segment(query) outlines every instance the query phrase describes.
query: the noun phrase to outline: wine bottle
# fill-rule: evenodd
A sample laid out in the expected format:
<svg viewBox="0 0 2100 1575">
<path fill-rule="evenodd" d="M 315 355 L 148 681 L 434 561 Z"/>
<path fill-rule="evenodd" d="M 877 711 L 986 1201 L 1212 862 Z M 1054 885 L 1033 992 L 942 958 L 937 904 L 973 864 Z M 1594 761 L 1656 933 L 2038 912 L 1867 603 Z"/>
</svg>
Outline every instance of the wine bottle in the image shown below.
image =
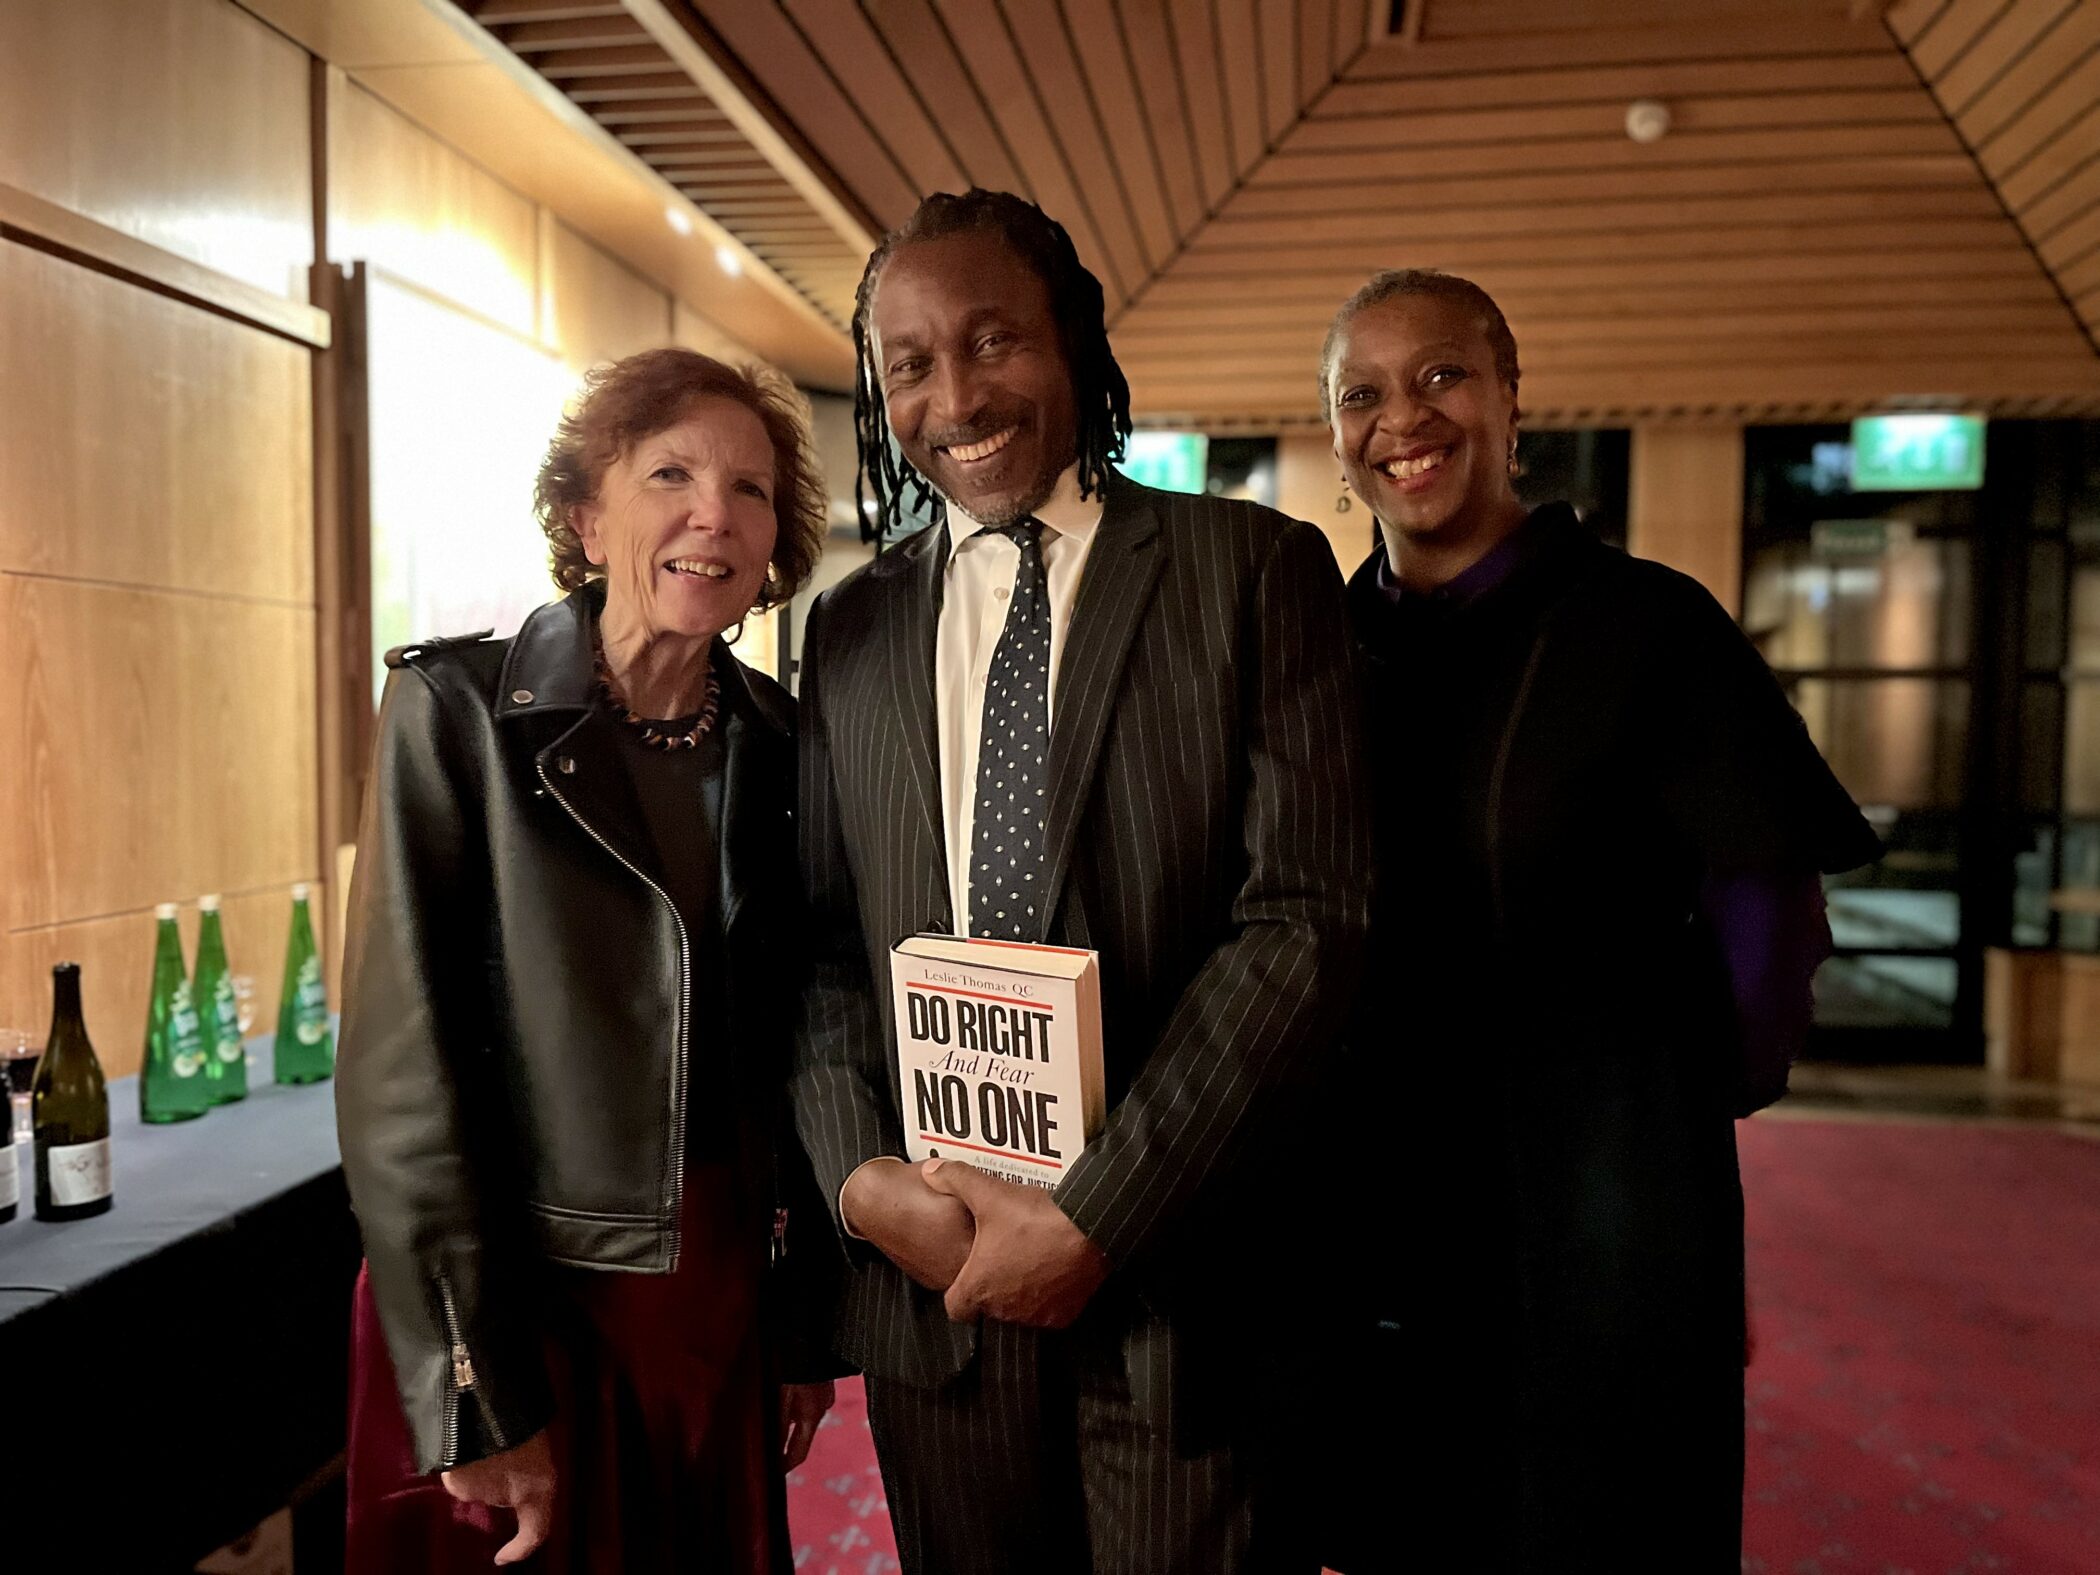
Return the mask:
<svg viewBox="0 0 2100 1575">
<path fill-rule="evenodd" d="M 200 926 L 193 994 L 202 1027 L 206 1081 L 214 1105 L 242 1100 L 247 1094 L 246 1059 L 238 1018 L 238 1007 L 223 940 L 219 896 L 209 895 L 199 898 Z"/>
<path fill-rule="evenodd" d="M 175 903 L 164 903 L 156 909 L 158 932 L 142 1064 L 138 1082 L 141 1121 L 152 1125 L 200 1117 L 211 1107 L 210 1090 L 204 1078 L 204 1049 L 201 1030 L 182 956 Z"/>
<path fill-rule="evenodd" d="M 82 1012 L 79 964 L 66 962 L 54 967 L 54 1013 L 32 1094 L 36 1218 L 49 1221 L 71 1220 L 105 1212 L 113 1205 L 109 1104 L 105 1079 L 86 1029 Z"/>
<path fill-rule="evenodd" d="M 293 906 L 275 1042 L 275 1081 L 288 1084 L 316 1082 L 332 1076 L 334 1055 L 325 985 L 309 912 L 309 887 L 302 882 L 292 888 Z"/>
<path fill-rule="evenodd" d="M 0 1225 L 17 1218 L 19 1199 L 19 1155 L 13 1140 L 14 1121 L 11 1106 L 4 1098 L 0 1098 Z M 7 1092 L 0 1088 L 0 1096 Z"/>
</svg>

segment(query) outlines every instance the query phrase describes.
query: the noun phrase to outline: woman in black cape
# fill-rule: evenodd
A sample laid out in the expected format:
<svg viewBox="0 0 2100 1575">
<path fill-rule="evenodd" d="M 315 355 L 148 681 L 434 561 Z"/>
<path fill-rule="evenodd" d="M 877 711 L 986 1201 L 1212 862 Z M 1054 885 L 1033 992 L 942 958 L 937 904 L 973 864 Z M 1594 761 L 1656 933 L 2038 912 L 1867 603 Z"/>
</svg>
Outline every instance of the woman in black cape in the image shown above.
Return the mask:
<svg viewBox="0 0 2100 1575">
<path fill-rule="evenodd" d="M 1745 1323 L 1742 1205 L 1732 1123 L 1779 1096 L 1809 1023 L 1809 978 L 1830 947 L 1818 876 L 1871 862 L 1880 848 L 1761 659 L 1723 609 L 1690 578 L 1600 544 L 1564 502 L 1528 508 L 1515 496 L 1518 353 L 1496 304 L 1467 280 L 1411 270 L 1378 276 L 1340 310 L 1322 356 L 1323 394 L 1346 484 L 1377 516 L 1380 542 L 1348 588 L 1363 667 L 1380 854 L 1367 987 L 1344 1077 L 1352 1108 L 1392 1110 L 1396 1140 L 1345 1185 L 1355 1274 L 1344 1277 L 1329 1562 L 1350 1575 L 1401 1569 L 1735 1573 L 1740 1559 Z"/>
</svg>

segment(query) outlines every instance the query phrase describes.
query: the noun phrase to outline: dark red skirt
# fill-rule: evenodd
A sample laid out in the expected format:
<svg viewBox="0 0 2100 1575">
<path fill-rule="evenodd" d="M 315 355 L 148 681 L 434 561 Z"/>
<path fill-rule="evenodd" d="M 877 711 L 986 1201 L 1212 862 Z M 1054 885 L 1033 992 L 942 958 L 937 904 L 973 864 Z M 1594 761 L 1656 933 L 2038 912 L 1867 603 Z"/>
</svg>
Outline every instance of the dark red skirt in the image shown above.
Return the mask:
<svg viewBox="0 0 2100 1575">
<path fill-rule="evenodd" d="M 734 1176 L 726 1166 L 692 1166 L 687 1173 L 680 1267 L 668 1276 L 556 1270 L 555 1316 L 545 1344 L 557 1411 L 548 1431 L 557 1475 L 556 1504 L 548 1543 L 524 1569 L 555 1575 L 780 1575 L 791 1568 L 779 1458 L 778 1401 L 762 1334 L 763 1229 L 738 1199 Z M 419 1475 L 373 1298 L 362 1272 L 355 1293 L 347 1480 L 346 1569 L 353 1575 L 406 1575 L 418 1571 L 484 1575 L 515 1528 L 511 1512 L 455 1501 L 437 1476 Z"/>
</svg>

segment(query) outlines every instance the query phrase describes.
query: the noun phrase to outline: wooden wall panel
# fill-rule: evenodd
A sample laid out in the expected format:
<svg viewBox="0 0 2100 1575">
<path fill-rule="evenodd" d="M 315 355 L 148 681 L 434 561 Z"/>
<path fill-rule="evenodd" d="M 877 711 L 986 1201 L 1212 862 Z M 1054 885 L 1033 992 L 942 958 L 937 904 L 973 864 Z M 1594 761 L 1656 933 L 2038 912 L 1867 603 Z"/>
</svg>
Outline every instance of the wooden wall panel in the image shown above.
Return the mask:
<svg viewBox="0 0 2100 1575">
<path fill-rule="evenodd" d="M 1339 462 L 1334 455 L 1329 430 L 1323 427 L 1281 434 L 1277 441 L 1277 506 L 1282 513 L 1317 525 L 1328 538 L 1336 556 L 1339 572 L 1346 578 L 1364 561 L 1376 536 L 1375 516 L 1358 500 L 1345 513 L 1336 508 L 1342 493 Z"/>
<path fill-rule="evenodd" d="M 1635 555 L 1661 562 L 1698 579 L 1732 615 L 1740 610 L 1744 458 L 1742 429 L 1729 426 L 1675 428 L 1643 425 L 1632 432 L 1627 548 Z"/>
<path fill-rule="evenodd" d="M 299 47 L 225 0 L 9 0 L 0 6 L 0 180 L 268 291 L 303 300 L 313 258 L 307 56 Z"/>
<path fill-rule="evenodd" d="M 313 600 L 310 353 L 299 346 L 18 245 L 0 243 L 0 390 L 34 391 L 34 397 L 7 396 L 0 426 L 0 570 L 305 604 Z"/>
<path fill-rule="evenodd" d="M 348 85 L 330 98 L 330 261 L 365 260 L 530 337 L 537 329 L 538 220 L 535 204 L 359 87 Z"/>
<path fill-rule="evenodd" d="M 50 968 L 59 961 L 74 961 L 82 966 L 83 998 L 90 1036 L 107 1077 L 134 1075 L 140 1064 L 157 926 L 150 907 L 136 911 L 0 934 L 0 1023 L 43 1036 L 50 1018 Z M 250 1034 L 274 1032 L 289 928 L 289 883 L 248 892 L 222 892 L 222 926 L 233 972 L 254 978 L 257 1014 Z M 325 956 L 333 954 L 333 894 L 318 881 L 310 905 L 317 940 Z M 179 923 L 187 963 L 194 968 L 198 918 L 193 895 L 183 894 Z"/>
<path fill-rule="evenodd" d="M 550 315 L 547 335 L 569 366 L 579 371 L 598 363 L 670 343 L 673 329 L 670 297 L 558 222 L 550 226 L 546 269 Z"/>
<path fill-rule="evenodd" d="M 741 364 L 761 359 L 753 351 L 711 319 L 674 300 L 672 304 L 672 322 L 670 342 L 732 364 Z"/>
<path fill-rule="evenodd" d="M 7 704 L 0 712 L 0 864 L 0 924 L 11 930 L 127 912 L 204 890 L 246 890 L 313 876 L 316 858 L 315 617 L 312 609 L 0 574 L 0 671 L 7 675 Z"/>
</svg>

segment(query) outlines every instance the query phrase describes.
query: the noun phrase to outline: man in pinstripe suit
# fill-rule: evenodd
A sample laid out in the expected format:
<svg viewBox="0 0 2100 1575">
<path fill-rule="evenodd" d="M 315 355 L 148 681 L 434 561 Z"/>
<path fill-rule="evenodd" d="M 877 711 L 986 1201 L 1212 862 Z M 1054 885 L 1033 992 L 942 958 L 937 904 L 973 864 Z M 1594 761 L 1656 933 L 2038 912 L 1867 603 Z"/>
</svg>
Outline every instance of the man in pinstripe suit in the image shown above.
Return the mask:
<svg viewBox="0 0 2100 1575">
<path fill-rule="evenodd" d="M 1101 292 L 1060 227 L 1018 197 L 975 192 L 930 198 L 870 259 L 855 314 L 862 480 L 887 525 L 909 489 L 944 517 L 821 597 L 807 623 L 802 672 L 802 819 L 815 971 L 797 1047 L 797 1119 L 855 1259 L 840 1343 L 867 1372 L 870 1413 L 905 1568 L 915 1575 L 1143 1575 L 1310 1569 L 1275 1467 L 1277 1384 L 1300 1350 L 1322 1198 L 1297 1167 L 1340 1134 L 1296 1120 L 1348 1002 L 1365 925 L 1366 824 L 1339 573 L 1319 531 L 1249 504 L 1152 492 L 1111 469 L 1129 429 L 1128 390 L 1106 342 Z M 922 929 L 1094 947 L 1101 954 L 1108 1118 L 1054 1192 L 1013 1186 L 955 1161 L 907 1164 L 885 981 L 887 948 Z"/>
</svg>

